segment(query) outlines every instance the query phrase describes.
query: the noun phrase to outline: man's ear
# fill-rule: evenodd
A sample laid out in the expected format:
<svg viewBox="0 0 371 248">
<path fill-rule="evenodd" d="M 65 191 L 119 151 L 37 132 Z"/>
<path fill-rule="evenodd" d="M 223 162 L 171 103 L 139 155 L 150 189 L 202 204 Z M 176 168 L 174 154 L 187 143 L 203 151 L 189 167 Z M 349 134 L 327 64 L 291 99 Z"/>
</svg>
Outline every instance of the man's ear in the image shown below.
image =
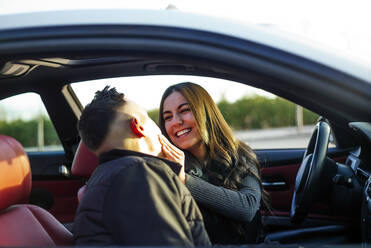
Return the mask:
<svg viewBox="0 0 371 248">
<path fill-rule="evenodd" d="M 135 117 L 134 116 L 131 120 L 131 127 L 132 131 L 138 138 L 145 137 L 144 129 L 142 123 Z"/>
</svg>

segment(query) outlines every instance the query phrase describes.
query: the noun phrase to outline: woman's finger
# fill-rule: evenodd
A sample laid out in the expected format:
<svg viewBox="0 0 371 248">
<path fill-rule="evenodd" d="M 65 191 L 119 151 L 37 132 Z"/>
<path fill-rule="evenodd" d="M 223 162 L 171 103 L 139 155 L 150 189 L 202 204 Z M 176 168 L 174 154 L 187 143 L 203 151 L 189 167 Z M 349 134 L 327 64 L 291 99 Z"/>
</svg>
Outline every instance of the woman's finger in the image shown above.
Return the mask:
<svg viewBox="0 0 371 248">
<path fill-rule="evenodd" d="M 182 155 L 183 152 L 175 146 L 170 142 L 169 141 L 167 138 L 162 135 L 158 136 L 160 137 L 160 143 L 166 145 L 169 149 L 170 150 L 171 150 L 176 153 L 180 155 Z"/>
<path fill-rule="evenodd" d="M 170 150 L 166 147 L 164 147 L 164 151 L 166 156 L 174 159 L 179 160 L 183 157 L 181 156 L 170 149 Z"/>
<path fill-rule="evenodd" d="M 184 167 L 185 157 L 184 152 L 179 149 L 168 141 L 168 139 L 162 135 L 159 135 L 159 139 L 162 149 L 164 155 L 167 159 L 171 160 L 180 164 Z"/>
<path fill-rule="evenodd" d="M 170 147 L 166 144 L 162 144 L 162 149 L 165 155 L 165 156 L 173 158 L 179 159 L 181 158 L 180 154 L 176 152 Z"/>
<path fill-rule="evenodd" d="M 162 148 L 166 156 L 171 157 L 175 157 L 175 155 L 171 149 L 170 149 L 165 145 L 163 145 Z"/>
</svg>

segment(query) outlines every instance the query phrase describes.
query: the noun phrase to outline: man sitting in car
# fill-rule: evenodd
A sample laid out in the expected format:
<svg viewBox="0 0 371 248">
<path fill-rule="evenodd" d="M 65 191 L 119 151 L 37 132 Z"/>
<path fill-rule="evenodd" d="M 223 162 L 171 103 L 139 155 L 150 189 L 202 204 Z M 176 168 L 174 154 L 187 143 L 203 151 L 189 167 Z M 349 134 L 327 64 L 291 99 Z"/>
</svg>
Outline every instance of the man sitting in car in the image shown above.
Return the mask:
<svg viewBox="0 0 371 248">
<path fill-rule="evenodd" d="M 101 91 L 96 92 L 95 96 L 91 103 L 86 106 L 81 116 L 78 126 L 81 137 L 86 146 L 99 157 L 99 165 L 89 180 L 85 193 L 78 208 L 73 228 L 75 242 L 79 245 L 147 245 L 200 246 L 211 245 L 205 230 L 201 214 L 194 200 L 185 186 L 178 178 L 182 165 L 162 158 L 162 148 L 158 137 L 163 138 L 159 128 L 148 116 L 146 111 L 132 101 L 125 99 L 123 94 L 107 86 Z"/>
</svg>

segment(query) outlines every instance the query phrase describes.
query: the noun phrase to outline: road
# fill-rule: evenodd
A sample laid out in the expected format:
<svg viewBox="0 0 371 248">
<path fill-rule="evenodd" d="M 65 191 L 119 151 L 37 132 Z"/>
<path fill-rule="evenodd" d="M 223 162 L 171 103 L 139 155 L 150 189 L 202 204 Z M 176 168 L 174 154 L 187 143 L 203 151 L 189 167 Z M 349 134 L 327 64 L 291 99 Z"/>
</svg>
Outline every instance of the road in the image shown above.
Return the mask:
<svg viewBox="0 0 371 248">
<path fill-rule="evenodd" d="M 300 131 L 295 127 L 274 128 L 270 129 L 251 130 L 237 131 L 234 132 L 237 138 L 243 141 L 248 143 L 253 149 L 281 148 L 302 148 L 307 147 L 311 134 L 313 130 L 313 126 L 304 126 Z"/>
<path fill-rule="evenodd" d="M 311 134 L 314 126 L 304 126 L 300 131 L 295 127 L 274 128 L 270 129 L 250 130 L 236 131 L 234 132 L 237 138 L 243 141 L 248 143 L 253 149 L 282 148 L 303 148 L 307 146 Z M 46 146 L 41 149 L 37 147 L 30 147 L 24 149 L 29 152 L 34 151 L 40 151 L 63 150 L 62 146 Z"/>
</svg>

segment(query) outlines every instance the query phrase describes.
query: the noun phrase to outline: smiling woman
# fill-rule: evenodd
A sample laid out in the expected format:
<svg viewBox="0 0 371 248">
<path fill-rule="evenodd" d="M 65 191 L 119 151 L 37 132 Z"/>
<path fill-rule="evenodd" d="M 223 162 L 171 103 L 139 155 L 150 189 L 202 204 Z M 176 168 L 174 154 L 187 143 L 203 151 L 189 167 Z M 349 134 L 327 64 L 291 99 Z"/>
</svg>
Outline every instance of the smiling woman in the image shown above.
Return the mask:
<svg viewBox="0 0 371 248">
<path fill-rule="evenodd" d="M 268 203 L 268 195 L 263 189 L 260 176 L 260 166 L 256 155 L 248 145 L 236 139 L 210 95 L 200 86 L 193 83 L 187 82 L 170 86 L 164 93 L 160 103 L 159 119 L 160 127 L 165 136 L 169 138 L 173 144 L 185 152 L 186 156 L 185 170 L 187 173 L 184 182 L 199 205 L 204 217 L 205 226 L 211 241 L 215 244 L 239 244 L 259 242 L 261 230 L 260 210 L 260 201 L 267 207 Z"/>
</svg>

